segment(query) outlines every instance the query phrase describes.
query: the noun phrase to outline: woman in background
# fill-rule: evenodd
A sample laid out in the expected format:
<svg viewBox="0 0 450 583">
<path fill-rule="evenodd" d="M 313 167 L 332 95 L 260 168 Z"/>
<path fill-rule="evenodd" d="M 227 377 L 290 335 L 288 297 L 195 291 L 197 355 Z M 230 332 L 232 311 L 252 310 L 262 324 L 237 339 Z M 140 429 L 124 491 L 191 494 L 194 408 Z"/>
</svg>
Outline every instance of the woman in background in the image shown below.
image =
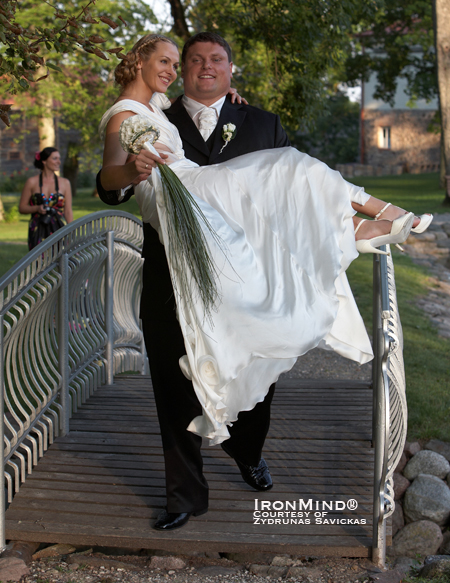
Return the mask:
<svg viewBox="0 0 450 583">
<path fill-rule="evenodd" d="M 61 159 L 58 149 L 51 147 L 47 147 L 35 154 L 34 166 L 41 171 L 39 175 L 28 179 L 23 189 L 19 205 L 19 213 L 32 215 L 29 226 L 28 245 L 30 250 L 37 246 L 38 244 L 64 225 L 63 216 L 68 224 L 73 220 L 71 187 L 69 180 L 57 176 L 56 172 L 60 169 Z"/>
</svg>

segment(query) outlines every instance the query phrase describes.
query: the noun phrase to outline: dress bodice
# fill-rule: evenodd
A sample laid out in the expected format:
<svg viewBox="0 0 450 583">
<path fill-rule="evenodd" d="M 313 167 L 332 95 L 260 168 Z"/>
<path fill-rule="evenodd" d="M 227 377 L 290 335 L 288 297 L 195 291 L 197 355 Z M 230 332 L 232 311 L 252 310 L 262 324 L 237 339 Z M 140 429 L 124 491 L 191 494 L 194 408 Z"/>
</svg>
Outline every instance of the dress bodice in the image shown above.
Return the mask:
<svg viewBox="0 0 450 583">
<path fill-rule="evenodd" d="M 172 123 L 170 123 L 160 107 L 156 103 L 157 99 L 150 102 L 153 111 L 144 105 L 131 99 L 125 99 L 117 102 L 104 114 L 100 123 L 99 130 L 101 136 L 103 137 L 108 123 L 112 117 L 118 113 L 129 111 L 133 112 L 139 115 L 144 115 L 156 125 L 160 131 L 160 135 L 158 142 L 165 145 L 174 154 L 176 158 L 180 160 L 184 158 L 184 152 L 181 139 L 177 129 Z"/>
</svg>

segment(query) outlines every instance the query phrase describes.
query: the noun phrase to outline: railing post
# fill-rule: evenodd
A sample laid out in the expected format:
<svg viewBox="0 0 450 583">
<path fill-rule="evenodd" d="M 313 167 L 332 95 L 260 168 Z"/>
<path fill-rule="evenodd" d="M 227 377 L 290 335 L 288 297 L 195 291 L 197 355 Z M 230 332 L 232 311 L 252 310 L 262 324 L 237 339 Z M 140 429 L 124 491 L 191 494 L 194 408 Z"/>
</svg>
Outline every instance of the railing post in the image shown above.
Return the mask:
<svg viewBox="0 0 450 583">
<path fill-rule="evenodd" d="M 62 436 L 66 435 L 69 431 L 69 422 L 71 414 L 71 403 L 69 391 L 69 381 L 70 377 L 69 362 L 69 262 L 67 253 L 63 253 L 59 260 L 59 267 L 61 278 L 61 285 L 59 290 L 58 305 L 58 315 L 59 319 L 58 328 L 58 366 L 61 379 L 60 399 L 62 408 L 61 431 Z"/>
<path fill-rule="evenodd" d="M 0 499 L 0 553 L 2 553 L 6 545 L 5 534 L 5 510 L 6 506 L 5 499 L 4 474 L 4 424 L 4 393 L 5 389 L 4 368 L 4 329 L 3 314 L 0 317 L 0 384 L 2 392 L 0 403 L 0 441 L 1 481 L 2 485 Z"/>
<path fill-rule="evenodd" d="M 113 304 L 114 284 L 114 231 L 107 231 L 106 236 L 107 256 L 105 270 L 105 323 L 107 339 L 106 344 L 106 349 L 105 353 L 107 365 L 106 372 L 106 381 L 108 385 L 113 385 L 114 367 L 113 359 L 114 337 Z"/>
</svg>

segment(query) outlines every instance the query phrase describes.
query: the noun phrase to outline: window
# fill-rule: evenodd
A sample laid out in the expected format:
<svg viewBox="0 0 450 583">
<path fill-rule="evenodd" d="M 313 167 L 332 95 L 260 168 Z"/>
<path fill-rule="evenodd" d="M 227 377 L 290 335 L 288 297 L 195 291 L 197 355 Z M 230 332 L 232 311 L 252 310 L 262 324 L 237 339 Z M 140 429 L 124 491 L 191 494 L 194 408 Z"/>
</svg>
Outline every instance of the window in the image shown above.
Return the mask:
<svg viewBox="0 0 450 583">
<path fill-rule="evenodd" d="M 379 148 L 384 149 L 391 149 L 391 127 L 380 127 L 379 130 L 379 137 L 378 144 Z"/>
<path fill-rule="evenodd" d="M 9 160 L 20 160 L 21 158 L 21 152 L 19 151 L 10 151 L 9 154 Z"/>
</svg>

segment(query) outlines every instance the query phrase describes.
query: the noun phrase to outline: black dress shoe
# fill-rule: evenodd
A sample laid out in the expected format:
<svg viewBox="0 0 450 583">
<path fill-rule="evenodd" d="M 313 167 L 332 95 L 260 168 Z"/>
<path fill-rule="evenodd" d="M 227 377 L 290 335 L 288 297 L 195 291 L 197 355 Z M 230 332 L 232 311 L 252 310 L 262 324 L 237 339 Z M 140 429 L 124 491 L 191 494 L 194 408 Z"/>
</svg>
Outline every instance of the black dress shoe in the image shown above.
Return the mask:
<svg viewBox="0 0 450 583">
<path fill-rule="evenodd" d="M 165 531 L 180 528 L 186 524 L 189 520 L 192 515 L 198 516 L 207 512 L 207 509 L 199 511 L 193 512 L 174 513 L 170 513 L 165 510 L 159 515 L 156 521 L 152 527 L 157 530 L 161 530 Z"/>
<path fill-rule="evenodd" d="M 182 513 L 169 513 L 165 509 L 158 517 L 156 521 L 153 526 L 154 529 L 159 530 L 172 530 L 184 526 L 188 521 L 192 513 L 188 512 Z"/>
<path fill-rule="evenodd" d="M 245 482 L 253 488 L 259 491 L 266 491 L 272 488 L 273 484 L 269 469 L 265 460 L 262 458 L 257 466 L 253 466 L 247 465 L 235 460 Z"/>
</svg>

